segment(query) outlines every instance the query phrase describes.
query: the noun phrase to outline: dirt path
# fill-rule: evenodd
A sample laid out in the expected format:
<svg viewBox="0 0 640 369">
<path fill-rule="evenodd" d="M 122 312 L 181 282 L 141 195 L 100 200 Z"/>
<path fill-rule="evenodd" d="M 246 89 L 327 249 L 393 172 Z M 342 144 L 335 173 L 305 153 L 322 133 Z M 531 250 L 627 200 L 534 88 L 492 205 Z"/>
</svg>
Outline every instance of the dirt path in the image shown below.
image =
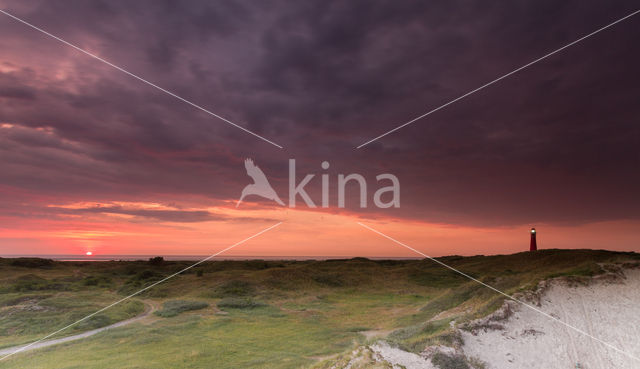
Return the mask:
<svg viewBox="0 0 640 369">
<path fill-rule="evenodd" d="M 125 320 L 103 327 L 77 334 L 56 339 L 51 339 L 42 341 L 29 347 L 19 352 L 25 352 L 37 349 L 86 338 L 107 330 L 128 325 L 141 320 L 147 317 L 155 311 L 156 307 L 151 302 L 144 301 L 145 307 L 145 311 L 141 314 L 135 317 Z M 21 345 L 0 349 L 0 356 L 8 355 L 29 345 L 29 344 Z"/>
</svg>

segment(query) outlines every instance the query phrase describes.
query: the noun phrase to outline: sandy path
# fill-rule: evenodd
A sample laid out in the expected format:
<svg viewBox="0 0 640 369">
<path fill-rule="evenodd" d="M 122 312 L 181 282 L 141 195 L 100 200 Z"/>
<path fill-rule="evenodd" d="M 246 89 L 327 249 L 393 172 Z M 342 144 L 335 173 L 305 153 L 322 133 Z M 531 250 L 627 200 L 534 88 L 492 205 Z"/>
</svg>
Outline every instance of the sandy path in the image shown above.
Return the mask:
<svg viewBox="0 0 640 369">
<path fill-rule="evenodd" d="M 640 362 L 633 359 L 527 308 L 521 307 L 506 321 L 504 330 L 482 331 L 476 336 L 468 332 L 462 332 L 465 344 L 464 351 L 467 356 L 474 356 L 486 362 L 488 369 L 533 368 L 577 368 L 614 368 L 629 369 L 640 368 Z M 626 280 L 622 283 L 612 283 L 598 280 L 588 286 L 570 287 L 563 283 L 552 283 L 550 288 L 543 294 L 541 301 L 541 310 L 614 346 L 635 357 L 640 357 L 640 269 L 625 270 Z"/>
<path fill-rule="evenodd" d="M 78 334 L 55 339 L 45 340 L 20 351 L 20 353 L 64 343 L 86 338 L 107 330 L 128 325 L 141 320 L 148 316 L 156 310 L 155 306 L 145 301 L 145 311 L 136 317 L 125 320 L 103 327 Z M 0 349 L 0 356 L 8 355 L 24 347 L 28 346 L 28 344 L 16 346 Z"/>
</svg>

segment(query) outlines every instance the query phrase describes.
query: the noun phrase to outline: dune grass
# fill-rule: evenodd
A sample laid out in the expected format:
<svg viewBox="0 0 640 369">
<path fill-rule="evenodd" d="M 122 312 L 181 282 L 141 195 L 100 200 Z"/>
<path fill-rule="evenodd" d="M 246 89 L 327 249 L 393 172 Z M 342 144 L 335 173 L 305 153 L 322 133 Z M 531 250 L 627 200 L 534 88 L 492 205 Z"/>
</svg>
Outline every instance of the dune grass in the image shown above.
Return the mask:
<svg viewBox="0 0 640 369">
<path fill-rule="evenodd" d="M 155 313 L 158 316 L 167 318 L 176 316 L 182 313 L 187 311 L 191 311 L 203 309 L 209 307 L 208 303 L 200 301 L 171 300 L 163 303 L 163 308 Z"/>
</svg>

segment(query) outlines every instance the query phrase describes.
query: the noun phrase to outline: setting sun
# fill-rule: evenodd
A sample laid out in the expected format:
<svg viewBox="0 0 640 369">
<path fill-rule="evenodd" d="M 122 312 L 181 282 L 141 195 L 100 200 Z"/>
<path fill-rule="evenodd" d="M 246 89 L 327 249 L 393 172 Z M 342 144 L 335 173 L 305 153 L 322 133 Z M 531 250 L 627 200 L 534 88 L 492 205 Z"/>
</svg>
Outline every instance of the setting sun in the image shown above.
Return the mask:
<svg viewBox="0 0 640 369">
<path fill-rule="evenodd" d="M 87 251 L 86 254 L 87 256 L 91 256 L 92 254 L 92 252 L 91 251 Z"/>
</svg>

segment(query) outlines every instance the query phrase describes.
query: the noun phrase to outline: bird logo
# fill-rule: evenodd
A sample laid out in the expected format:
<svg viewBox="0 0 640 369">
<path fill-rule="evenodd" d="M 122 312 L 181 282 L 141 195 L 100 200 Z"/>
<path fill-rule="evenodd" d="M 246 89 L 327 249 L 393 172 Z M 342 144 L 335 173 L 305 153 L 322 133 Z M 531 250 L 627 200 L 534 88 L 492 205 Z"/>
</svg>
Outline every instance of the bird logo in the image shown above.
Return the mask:
<svg viewBox="0 0 640 369">
<path fill-rule="evenodd" d="M 285 205 L 271 186 L 262 170 L 256 165 L 254 163 L 252 159 L 248 158 L 244 161 L 248 176 L 252 178 L 254 183 L 246 186 L 242 191 L 241 196 L 236 205 L 236 209 L 247 195 L 257 195 L 274 201 L 283 206 Z"/>
</svg>

